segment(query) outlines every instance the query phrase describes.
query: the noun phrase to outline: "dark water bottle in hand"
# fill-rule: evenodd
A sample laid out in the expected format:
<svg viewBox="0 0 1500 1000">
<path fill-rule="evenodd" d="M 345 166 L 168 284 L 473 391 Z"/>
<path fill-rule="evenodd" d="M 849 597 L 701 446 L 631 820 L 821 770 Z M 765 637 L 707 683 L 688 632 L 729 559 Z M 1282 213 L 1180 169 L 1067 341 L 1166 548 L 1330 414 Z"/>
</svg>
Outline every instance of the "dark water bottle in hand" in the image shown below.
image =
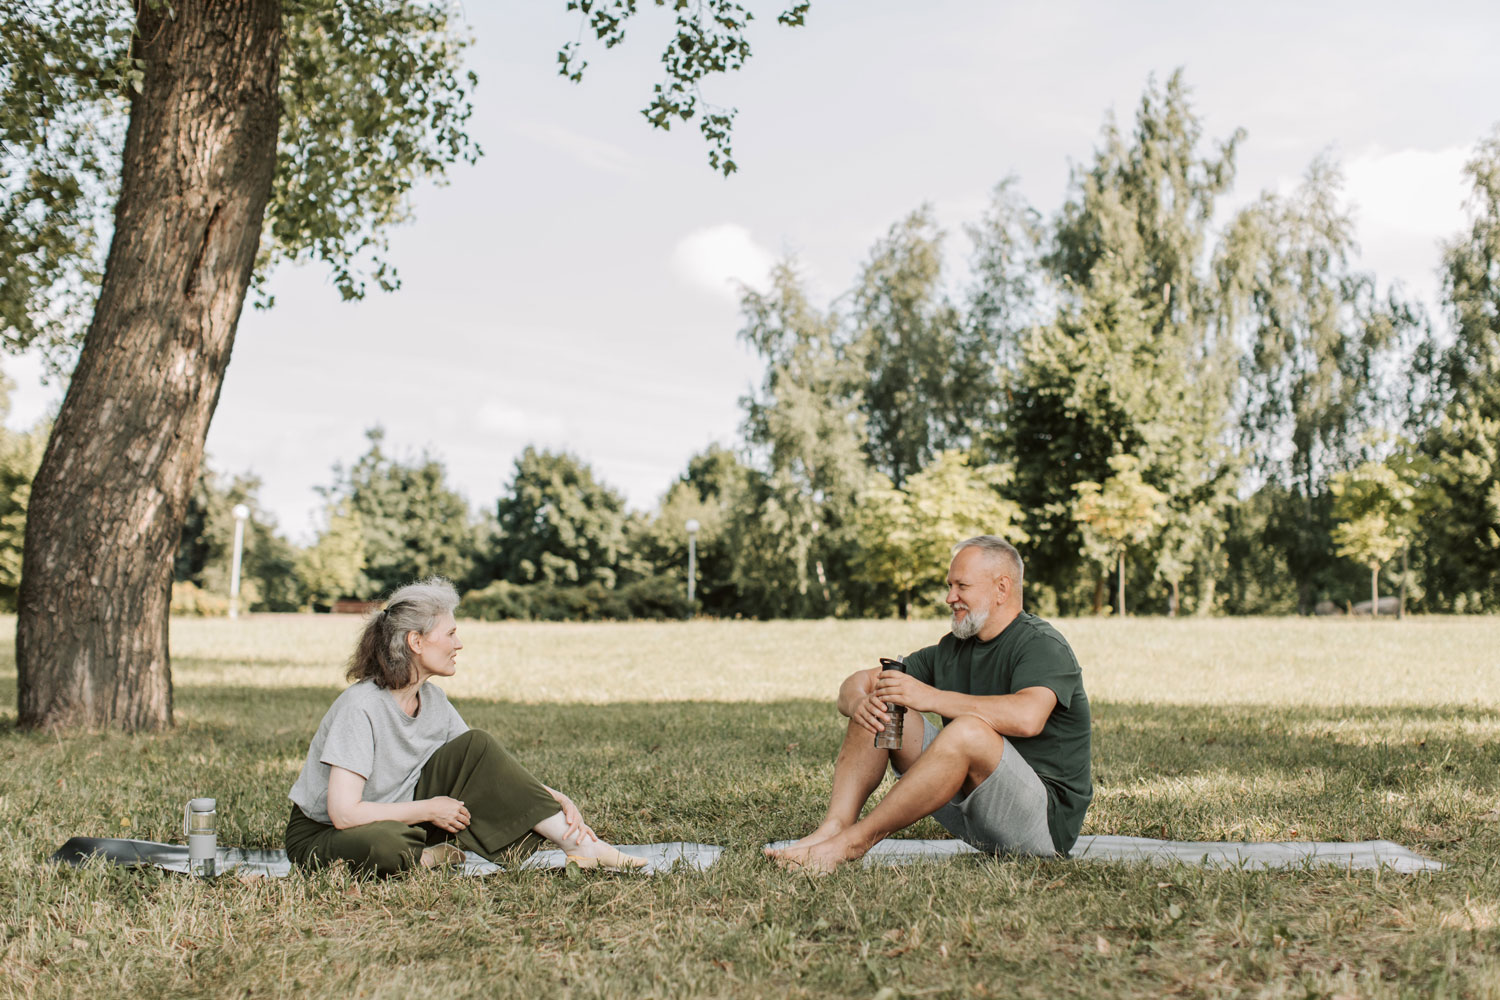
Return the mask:
<svg viewBox="0 0 1500 1000">
<path fill-rule="evenodd" d="M 887 703 L 885 707 L 889 715 L 888 719 L 880 733 L 875 736 L 874 747 L 881 749 L 898 749 L 902 748 L 904 717 L 907 711 L 906 707 Z M 894 670 L 904 672 L 904 656 L 891 659 L 882 657 L 879 661 L 882 670 Z"/>
</svg>

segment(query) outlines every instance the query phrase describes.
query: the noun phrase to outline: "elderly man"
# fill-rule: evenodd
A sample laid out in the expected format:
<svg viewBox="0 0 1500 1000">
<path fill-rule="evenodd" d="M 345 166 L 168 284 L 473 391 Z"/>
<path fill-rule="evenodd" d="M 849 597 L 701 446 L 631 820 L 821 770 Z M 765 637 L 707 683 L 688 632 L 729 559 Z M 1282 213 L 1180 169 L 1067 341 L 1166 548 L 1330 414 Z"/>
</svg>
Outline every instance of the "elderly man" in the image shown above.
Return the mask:
<svg viewBox="0 0 1500 1000">
<path fill-rule="evenodd" d="M 1067 642 L 1050 624 L 1022 610 L 1022 561 L 1016 549 L 998 536 L 986 535 L 965 540 L 953 550 L 946 601 L 953 615 L 950 635 L 906 658 L 906 672 L 874 669 L 855 672 L 841 685 L 837 707 L 850 721 L 835 767 L 832 792 L 825 819 L 813 832 L 788 847 L 766 852 L 785 867 L 827 872 L 861 856 L 887 835 L 931 814 L 955 836 L 987 852 L 1064 857 L 1076 840 L 1092 795 L 1090 764 L 1090 710 L 1077 661 Z M 903 747 L 893 750 L 877 749 L 873 740 L 897 704 L 910 710 Z M 882 780 L 888 762 L 901 778 L 863 820 L 858 813 Z M 941 715 L 942 729 L 923 718 L 923 730 L 911 730 L 919 711 Z"/>
</svg>

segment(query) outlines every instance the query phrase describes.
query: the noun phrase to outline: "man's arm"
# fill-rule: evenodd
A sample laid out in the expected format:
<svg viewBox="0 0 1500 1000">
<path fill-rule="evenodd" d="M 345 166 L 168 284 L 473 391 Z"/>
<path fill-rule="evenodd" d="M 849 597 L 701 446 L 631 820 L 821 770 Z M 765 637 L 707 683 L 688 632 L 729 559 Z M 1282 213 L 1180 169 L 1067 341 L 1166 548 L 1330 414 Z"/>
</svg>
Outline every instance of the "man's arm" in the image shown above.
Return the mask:
<svg viewBox="0 0 1500 1000">
<path fill-rule="evenodd" d="M 898 671 L 882 671 L 877 676 L 873 690 L 867 700 L 903 705 L 915 711 L 936 713 L 950 719 L 963 715 L 977 716 L 1001 735 L 1020 738 L 1036 736 L 1041 732 L 1059 699 L 1050 688 L 1040 686 L 1028 687 L 1011 694 L 979 696 L 938 689 Z"/>
</svg>

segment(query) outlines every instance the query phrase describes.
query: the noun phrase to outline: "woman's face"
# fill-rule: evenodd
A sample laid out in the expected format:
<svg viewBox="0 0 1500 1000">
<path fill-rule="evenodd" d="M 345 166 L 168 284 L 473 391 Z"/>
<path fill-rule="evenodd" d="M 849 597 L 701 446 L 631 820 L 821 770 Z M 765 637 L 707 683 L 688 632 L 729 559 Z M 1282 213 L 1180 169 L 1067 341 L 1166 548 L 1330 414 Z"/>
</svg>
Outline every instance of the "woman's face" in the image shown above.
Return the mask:
<svg viewBox="0 0 1500 1000">
<path fill-rule="evenodd" d="M 444 614 L 428 632 L 419 634 L 413 632 L 409 636 L 417 661 L 419 683 L 432 676 L 452 677 L 456 669 L 456 657 L 463 644 L 458 638 L 455 617 L 451 614 Z"/>
</svg>

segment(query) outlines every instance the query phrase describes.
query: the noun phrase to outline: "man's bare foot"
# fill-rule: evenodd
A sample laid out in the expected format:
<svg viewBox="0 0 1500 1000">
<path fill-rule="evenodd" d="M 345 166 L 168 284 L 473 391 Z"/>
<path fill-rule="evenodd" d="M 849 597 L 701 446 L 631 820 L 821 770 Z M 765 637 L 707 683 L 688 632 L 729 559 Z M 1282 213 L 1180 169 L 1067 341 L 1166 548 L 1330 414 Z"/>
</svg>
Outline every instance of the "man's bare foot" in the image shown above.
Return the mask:
<svg viewBox="0 0 1500 1000">
<path fill-rule="evenodd" d="M 768 858 L 777 859 L 781 857 L 787 852 L 809 847 L 827 840 L 843 832 L 845 824 L 837 820 L 826 820 L 813 831 L 802 838 L 783 848 L 775 849 L 767 847 L 762 850 Z"/>
<path fill-rule="evenodd" d="M 857 852 L 839 840 L 830 838 L 805 846 L 792 846 L 776 852 L 773 857 L 777 865 L 788 871 L 797 871 L 818 875 L 831 874 L 840 864 L 857 859 L 863 852 Z"/>
</svg>

